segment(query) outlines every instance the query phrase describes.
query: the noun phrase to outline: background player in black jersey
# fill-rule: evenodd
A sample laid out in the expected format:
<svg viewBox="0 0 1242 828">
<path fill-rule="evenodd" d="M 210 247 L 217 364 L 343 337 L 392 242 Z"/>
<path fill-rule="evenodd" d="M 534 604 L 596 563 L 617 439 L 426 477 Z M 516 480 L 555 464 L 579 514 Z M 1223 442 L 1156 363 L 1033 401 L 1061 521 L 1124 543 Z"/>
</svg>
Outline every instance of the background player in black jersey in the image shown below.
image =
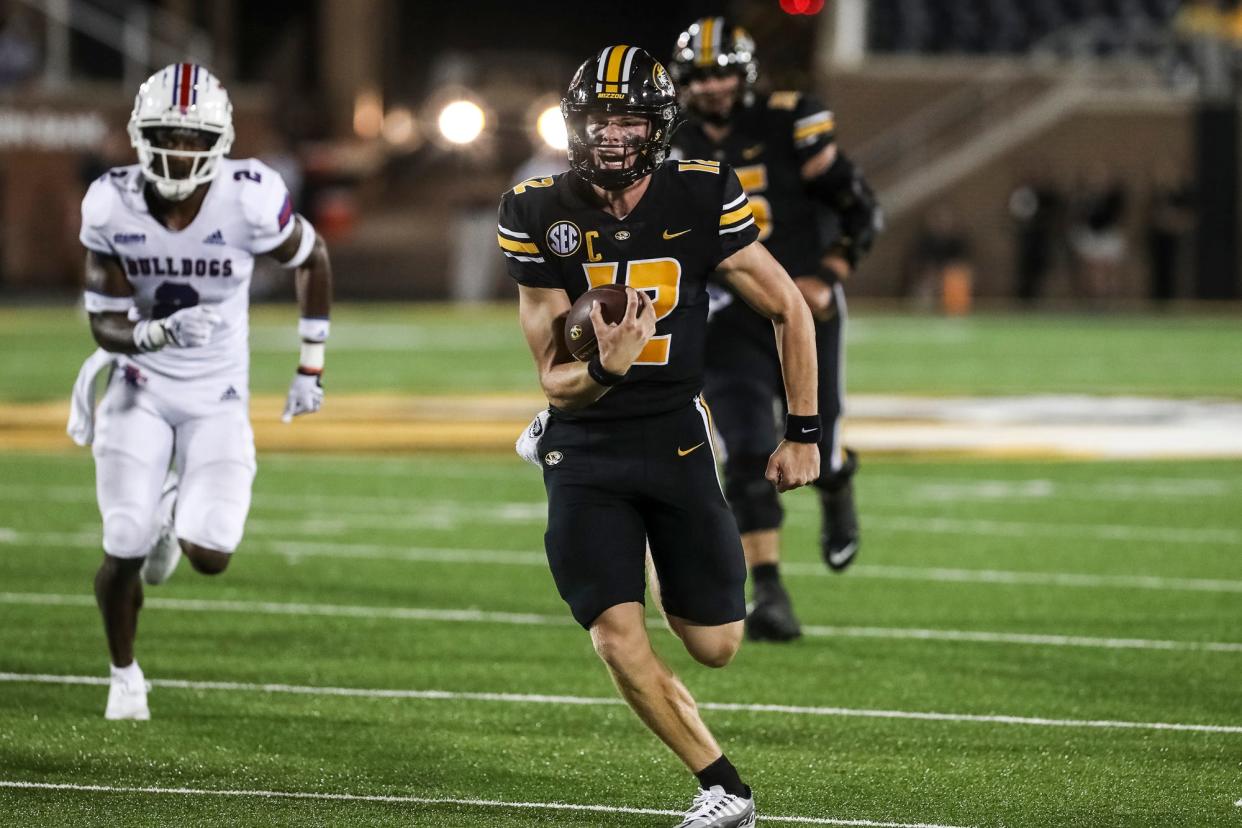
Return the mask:
<svg viewBox="0 0 1242 828">
<path fill-rule="evenodd" d="M 670 131 L 679 117 L 676 94 L 663 66 L 635 46 L 609 46 L 581 66 L 561 104 L 570 137 L 570 172 L 524 181 L 502 197 L 497 238 L 520 291 L 520 320 L 551 408 L 531 426 L 540 439 L 530 458 L 542 465 L 549 504 L 546 552 L 559 591 L 590 636 L 625 701 L 698 777 L 700 790 L 679 828 L 735 828 L 755 825 L 754 798 L 703 722 L 687 689 L 656 655 L 648 638 L 644 612 L 644 564 L 648 542 L 667 622 L 695 660 L 720 668 L 731 660 L 743 636 L 745 564 L 737 529 L 716 477 L 709 413 L 700 401 L 708 304 L 707 279 L 714 273 L 759 311 L 775 329 L 790 409 L 787 436 L 765 462 L 765 478 L 782 491 L 808 483 L 819 474 L 815 352 L 812 316 L 789 276 L 756 239 L 755 215 L 729 166 L 711 161 L 666 161 Z M 628 308 L 620 324 L 606 324 L 597 306 L 591 313 L 600 351 L 588 364 L 573 361 L 560 333 L 572 302 L 593 286 L 606 283 L 628 284 Z"/>
<path fill-rule="evenodd" d="M 752 205 L 761 240 L 792 276 L 814 315 L 819 369 L 819 410 L 824 422 L 818 487 L 823 515 L 820 550 L 829 567 L 838 572 L 850 564 L 858 551 L 859 535 L 851 478 L 857 467 L 856 455 L 840 446 L 840 426 L 844 388 L 844 323 L 846 310 L 842 285 L 881 228 L 880 210 L 859 171 L 835 145 L 833 115 L 811 97 L 790 91 L 760 95 L 753 89 L 758 73 L 751 36 L 724 18 L 712 17 L 695 21 L 678 39 L 670 69 L 686 108 L 687 122 L 674 136 L 675 149 L 682 157 L 707 158 L 732 164 Z M 746 623 L 747 636 L 759 640 L 791 640 L 802 632 L 779 576 L 781 508 L 776 490 L 764 477 L 766 458 L 776 440 L 774 402 L 784 403 L 777 352 L 764 319 L 731 291 L 713 296 L 713 314 L 709 325 L 705 394 L 717 413 L 716 424 L 724 441 L 726 494 L 737 519 L 754 584 L 754 602 Z M 827 240 L 819 228 L 826 224 L 834 229 Z"/>
</svg>

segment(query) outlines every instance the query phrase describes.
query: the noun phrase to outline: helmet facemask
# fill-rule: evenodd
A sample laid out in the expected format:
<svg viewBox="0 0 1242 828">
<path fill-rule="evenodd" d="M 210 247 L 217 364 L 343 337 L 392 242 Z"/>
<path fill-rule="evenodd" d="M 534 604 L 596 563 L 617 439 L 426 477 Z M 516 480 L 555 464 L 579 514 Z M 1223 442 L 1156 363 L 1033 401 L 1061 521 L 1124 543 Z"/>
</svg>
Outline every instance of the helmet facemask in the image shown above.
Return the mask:
<svg viewBox="0 0 1242 828">
<path fill-rule="evenodd" d="M 743 103 L 749 92 L 743 72 L 735 67 L 710 67 L 704 70 L 693 71 L 681 84 L 686 107 L 700 120 L 716 125 L 722 126 L 728 123 L 739 105 Z M 737 81 L 727 93 L 705 93 L 695 87 L 703 83 L 736 77 Z M 727 95 L 727 100 L 720 100 L 721 94 Z"/>
<path fill-rule="evenodd" d="M 183 201 L 200 186 L 213 180 L 217 173 L 220 159 L 226 154 L 232 142 L 231 128 L 227 131 L 202 127 L 166 126 L 162 125 L 148 126 L 131 125 L 131 140 L 137 152 L 144 177 L 151 182 L 161 197 L 171 201 Z M 203 147 L 200 149 L 185 149 L 186 145 Z"/>
<path fill-rule="evenodd" d="M 662 112 L 654 117 L 647 111 L 632 112 L 623 107 L 579 107 L 567 104 L 564 108 L 569 140 L 569 158 L 571 167 L 589 182 L 608 190 L 624 189 L 656 169 L 667 157 L 671 125 L 676 112 Z M 593 128 L 590 115 L 641 119 L 647 126 L 642 136 L 634 133 L 633 127 Z M 624 133 L 619 137 L 615 134 L 619 131 Z"/>
</svg>

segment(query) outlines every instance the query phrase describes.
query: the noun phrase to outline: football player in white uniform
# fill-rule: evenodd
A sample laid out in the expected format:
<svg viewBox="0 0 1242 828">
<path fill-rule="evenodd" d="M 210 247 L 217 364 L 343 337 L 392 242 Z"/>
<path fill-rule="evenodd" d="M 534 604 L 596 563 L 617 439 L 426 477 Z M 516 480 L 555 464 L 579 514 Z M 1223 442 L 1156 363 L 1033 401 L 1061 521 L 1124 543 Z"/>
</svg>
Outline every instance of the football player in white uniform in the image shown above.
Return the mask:
<svg viewBox="0 0 1242 828">
<path fill-rule="evenodd" d="M 303 348 L 282 419 L 319 410 L 331 295 L 331 273 L 326 247 L 306 218 L 295 213 L 281 176 L 258 160 L 226 158 L 234 138 L 229 97 L 217 78 L 199 65 L 184 63 L 167 66 L 140 86 L 129 123 L 129 134 L 140 163 L 112 169 L 93 183 L 83 201 L 80 239 L 87 249 L 85 300 L 93 336 L 103 351 L 92 357 L 89 384 L 100 365 L 111 369 L 94 423 L 88 425 L 82 443 L 93 439 L 98 504 L 102 515 L 104 560 L 94 580 L 111 658 L 111 684 L 105 715 L 109 719 L 149 719 L 146 682 L 134 656 L 136 624 L 143 597 L 142 583 L 163 583 L 184 551 L 194 569 L 207 575 L 223 572 L 241 540 L 256 467 L 253 435 L 248 414 L 248 289 L 256 255 L 268 255 L 295 272 Z"/>
</svg>

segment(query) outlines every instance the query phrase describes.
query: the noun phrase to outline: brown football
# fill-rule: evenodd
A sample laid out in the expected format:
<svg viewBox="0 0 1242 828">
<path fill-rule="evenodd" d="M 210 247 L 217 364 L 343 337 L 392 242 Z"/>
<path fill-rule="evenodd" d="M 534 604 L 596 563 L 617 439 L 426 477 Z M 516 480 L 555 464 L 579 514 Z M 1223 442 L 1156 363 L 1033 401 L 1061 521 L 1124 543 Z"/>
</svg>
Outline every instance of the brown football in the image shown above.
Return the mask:
<svg viewBox="0 0 1242 828">
<path fill-rule="evenodd" d="M 592 302 L 599 301 L 604 321 L 616 324 L 624 318 L 627 305 L 627 287 L 619 284 L 607 284 L 589 290 L 577 299 L 566 317 L 564 329 L 564 341 L 569 352 L 579 361 L 588 361 L 595 355 L 598 347 L 590 314 Z"/>
</svg>

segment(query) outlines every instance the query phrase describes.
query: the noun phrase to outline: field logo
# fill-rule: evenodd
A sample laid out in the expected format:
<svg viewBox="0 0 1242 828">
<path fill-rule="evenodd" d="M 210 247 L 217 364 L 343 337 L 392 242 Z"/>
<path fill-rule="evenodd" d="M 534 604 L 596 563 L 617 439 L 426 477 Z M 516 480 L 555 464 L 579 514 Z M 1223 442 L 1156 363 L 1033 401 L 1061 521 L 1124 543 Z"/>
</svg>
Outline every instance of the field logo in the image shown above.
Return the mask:
<svg viewBox="0 0 1242 828">
<path fill-rule="evenodd" d="M 547 233 L 547 243 L 554 253 L 562 257 L 572 255 L 579 247 L 581 240 L 581 232 L 575 224 L 569 221 L 560 221 L 551 226 Z"/>
</svg>

